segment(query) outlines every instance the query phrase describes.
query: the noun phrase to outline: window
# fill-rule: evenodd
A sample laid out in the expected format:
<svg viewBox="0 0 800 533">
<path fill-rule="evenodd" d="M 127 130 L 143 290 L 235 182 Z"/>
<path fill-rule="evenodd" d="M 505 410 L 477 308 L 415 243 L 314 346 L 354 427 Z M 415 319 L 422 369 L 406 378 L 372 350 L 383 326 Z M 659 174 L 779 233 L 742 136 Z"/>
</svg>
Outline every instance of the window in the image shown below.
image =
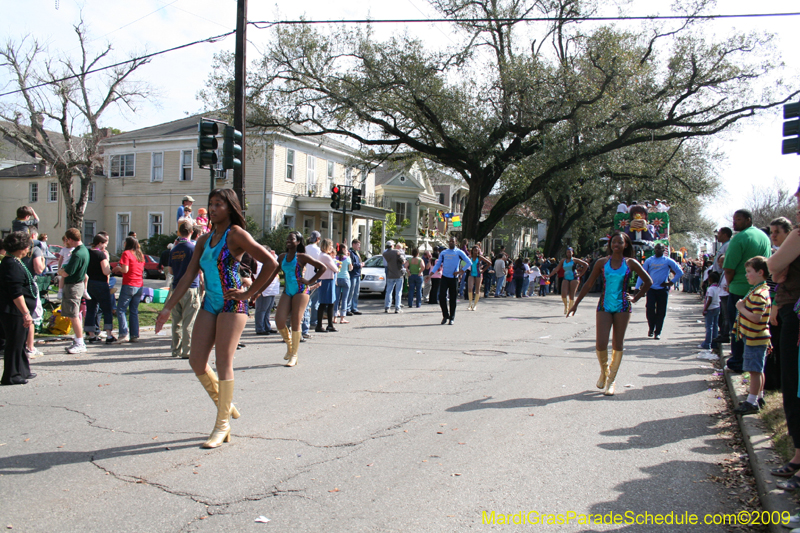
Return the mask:
<svg viewBox="0 0 800 533">
<path fill-rule="evenodd" d="M 96 233 L 96 221 L 84 220 L 84 236 L 83 241 L 87 243 L 91 243 Z"/>
<path fill-rule="evenodd" d="M 29 202 L 32 203 L 38 202 L 38 183 L 34 182 L 29 184 Z"/>
<path fill-rule="evenodd" d="M 307 158 L 307 175 L 306 180 L 307 188 L 310 192 L 316 189 L 316 157 L 309 155 Z"/>
<path fill-rule="evenodd" d="M 223 150 L 217 150 L 216 153 L 217 153 L 218 163 L 213 166 L 215 173 L 215 179 L 220 180 L 228 180 L 228 171 L 223 168 Z"/>
<path fill-rule="evenodd" d="M 334 181 L 334 168 L 335 164 L 334 161 L 327 161 L 327 176 L 328 186 L 329 190 L 333 185 Z"/>
<path fill-rule="evenodd" d="M 150 213 L 149 216 L 148 234 L 148 238 L 152 238 L 153 236 L 162 234 L 163 222 L 163 213 Z"/>
<path fill-rule="evenodd" d="M 352 168 L 347 167 L 345 171 L 345 185 L 350 186 L 352 185 Z"/>
<path fill-rule="evenodd" d="M 294 182 L 294 176 L 293 171 L 294 167 L 295 151 L 291 149 L 287 149 L 286 168 L 286 181 Z"/>
<path fill-rule="evenodd" d="M 90 182 L 88 188 L 87 201 L 90 202 L 95 202 L 96 198 L 95 197 L 95 182 Z"/>
<path fill-rule="evenodd" d="M 404 202 L 399 202 L 395 204 L 394 210 L 396 214 L 396 224 L 401 224 L 401 222 L 409 217 L 409 213 L 407 209 L 407 204 Z"/>
<path fill-rule="evenodd" d="M 58 202 L 58 182 L 48 182 L 48 202 Z"/>
<path fill-rule="evenodd" d="M 445 197 L 444 193 L 439 193 L 438 196 L 438 203 L 444 205 L 445 203 Z"/>
<path fill-rule="evenodd" d="M 181 157 L 181 168 L 180 181 L 192 181 L 192 160 L 193 162 L 192 154 L 192 150 L 183 150 Z"/>
<path fill-rule="evenodd" d="M 151 182 L 163 181 L 163 152 L 153 152 L 151 155 Z"/>
<path fill-rule="evenodd" d="M 323 235 L 326 235 L 330 237 L 329 233 L 328 232 L 329 227 L 328 224 L 328 220 L 324 219 L 323 218 L 320 222 L 321 229 L 320 233 Z"/>
<path fill-rule="evenodd" d="M 135 154 L 126 154 L 124 155 L 111 156 L 110 173 L 110 177 L 133 177 L 135 174 L 134 170 L 135 160 Z"/>
<path fill-rule="evenodd" d="M 117 246 L 117 251 L 121 251 L 124 247 L 125 241 L 130 230 L 130 213 L 117 213 L 117 238 L 116 242 Z"/>
<path fill-rule="evenodd" d="M 283 227 L 290 229 L 294 229 L 294 216 L 290 215 L 284 215 L 283 218 Z"/>
<path fill-rule="evenodd" d="M 306 237 L 315 230 L 314 217 L 304 217 L 303 224 L 303 233 Z"/>
</svg>

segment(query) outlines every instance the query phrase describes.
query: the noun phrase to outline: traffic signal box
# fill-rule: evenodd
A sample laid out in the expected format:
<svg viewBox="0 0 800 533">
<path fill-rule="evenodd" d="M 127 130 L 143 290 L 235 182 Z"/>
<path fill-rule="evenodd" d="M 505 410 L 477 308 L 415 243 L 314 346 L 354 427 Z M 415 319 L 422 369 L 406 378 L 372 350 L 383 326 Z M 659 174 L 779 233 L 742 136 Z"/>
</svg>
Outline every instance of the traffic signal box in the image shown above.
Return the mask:
<svg viewBox="0 0 800 533">
<path fill-rule="evenodd" d="M 362 193 L 362 189 L 352 188 L 352 201 L 351 210 L 353 211 L 360 210 L 363 202 Z"/>
<path fill-rule="evenodd" d="M 218 161 L 217 153 L 218 143 L 216 136 L 219 132 L 218 123 L 205 119 L 201 119 L 198 124 L 198 144 L 197 163 L 200 168 L 208 168 L 216 164 Z"/>
<path fill-rule="evenodd" d="M 331 201 L 330 206 L 335 210 L 339 210 L 341 203 L 341 188 L 337 185 L 333 185 L 331 188 Z"/>
<path fill-rule="evenodd" d="M 790 103 L 783 106 L 784 112 L 783 133 L 783 137 L 792 137 L 782 140 L 782 154 L 800 154 L 800 117 L 800 103 Z M 785 120 L 787 119 L 795 119 L 793 120 Z"/>
<path fill-rule="evenodd" d="M 226 125 L 224 130 L 223 143 L 223 169 L 239 169 L 242 165 L 241 161 L 242 153 L 242 143 L 243 137 L 242 133 L 231 126 Z"/>
</svg>

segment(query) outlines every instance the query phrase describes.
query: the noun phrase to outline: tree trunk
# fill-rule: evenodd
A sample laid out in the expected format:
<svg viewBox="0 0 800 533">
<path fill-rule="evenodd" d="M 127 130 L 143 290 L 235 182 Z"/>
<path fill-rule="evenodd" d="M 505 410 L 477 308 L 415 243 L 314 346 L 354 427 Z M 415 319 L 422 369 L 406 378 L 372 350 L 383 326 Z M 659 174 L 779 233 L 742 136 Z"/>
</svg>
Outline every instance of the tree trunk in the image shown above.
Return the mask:
<svg viewBox="0 0 800 533">
<path fill-rule="evenodd" d="M 75 175 L 70 168 L 63 166 L 59 166 L 56 171 L 66 211 L 67 225 L 67 229 L 71 228 L 75 228 L 83 233 L 83 223 L 88 195 L 89 183 L 91 183 L 91 179 L 82 174 Z M 74 186 L 75 177 L 78 177 L 79 189 L 79 193 L 76 201 Z"/>
</svg>

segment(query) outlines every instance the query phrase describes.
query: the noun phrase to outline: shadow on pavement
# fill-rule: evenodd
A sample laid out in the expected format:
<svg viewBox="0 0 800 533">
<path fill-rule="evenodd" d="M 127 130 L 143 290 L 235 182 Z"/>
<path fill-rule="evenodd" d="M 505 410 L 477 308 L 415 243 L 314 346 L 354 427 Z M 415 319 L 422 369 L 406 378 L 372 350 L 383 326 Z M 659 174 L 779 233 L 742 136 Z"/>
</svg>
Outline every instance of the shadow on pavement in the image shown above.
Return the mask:
<svg viewBox="0 0 800 533">
<path fill-rule="evenodd" d="M 694 414 L 680 417 L 643 422 L 633 427 L 617 429 L 599 432 L 602 435 L 616 437 L 630 437 L 624 442 L 598 444 L 598 447 L 608 450 L 623 450 L 657 448 L 663 445 L 704 436 L 709 437 L 706 442 L 718 444 L 715 446 L 711 445 L 701 448 L 694 448 L 693 452 L 709 454 L 718 454 L 724 445 L 724 440 L 710 437 L 719 431 L 715 428 L 718 421 L 708 414 Z"/>
<path fill-rule="evenodd" d="M 0 475 L 20 475 L 38 473 L 59 466 L 73 464 L 85 463 L 117 457 L 123 457 L 166 452 L 187 448 L 198 448 L 206 438 L 199 436 L 190 438 L 171 441 L 151 442 L 128 446 L 91 451 L 69 452 L 70 451 L 36 453 L 5 457 L 0 457 Z"/>
</svg>

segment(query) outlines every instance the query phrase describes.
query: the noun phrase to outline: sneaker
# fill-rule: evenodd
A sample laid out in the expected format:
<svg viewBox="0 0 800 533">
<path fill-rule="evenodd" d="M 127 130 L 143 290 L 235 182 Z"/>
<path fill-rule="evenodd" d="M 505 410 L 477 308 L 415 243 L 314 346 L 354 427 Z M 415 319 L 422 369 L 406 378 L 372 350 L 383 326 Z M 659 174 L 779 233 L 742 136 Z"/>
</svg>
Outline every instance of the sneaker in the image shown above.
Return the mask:
<svg viewBox="0 0 800 533">
<path fill-rule="evenodd" d="M 387 307 L 384 312 L 387 313 L 389 312 L 389 308 Z"/>
<path fill-rule="evenodd" d="M 400 310 L 402 309 L 396 308 L 395 308 L 395 314 L 403 312 Z"/>
<path fill-rule="evenodd" d="M 352 311 L 352 314 L 355 315 L 362 315 L 362 313 L 361 312 L 356 310 L 357 311 Z"/>
<path fill-rule="evenodd" d="M 129 340 L 130 343 L 134 343 L 139 342 L 139 337 L 133 336 L 131 336 Z"/>
<path fill-rule="evenodd" d="M 347 311 L 346 314 L 346 316 L 353 316 L 353 312 L 349 311 Z"/>
<path fill-rule="evenodd" d="M 100 338 L 97 336 L 86 337 L 86 342 L 93 344 L 99 342 L 100 342 Z"/>
<path fill-rule="evenodd" d="M 757 401 L 760 409 L 765 407 L 766 405 L 764 398 L 758 398 Z"/>
<path fill-rule="evenodd" d="M 30 352 L 26 347 L 26 354 L 29 359 L 33 359 L 38 357 L 44 355 L 43 352 L 39 351 L 35 346 Z"/>
<path fill-rule="evenodd" d="M 303 340 L 311 339 L 313 337 L 310 334 L 306 333 L 301 335 Z"/>
<path fill-rule="evenodd" d="M 71 354 L 86 353 L 87 351 L 86 345 L 82 343 L 80 344 L 74 344 L 65 350 L 69 354 Z"/>
<path fill-rule="evenodd" d="M 742 416 L 747 415 L 754 414 L 758 413 L 760 409 L 758 405 L 753 404 L 747 401 L 743 401 L 737 408 L 733 410 L 734 413 Z"/>
<path fill-rule="evenodd" d="M 653 340 L 660 340 L 660 336 L 659 334 L 655 334 L 653 338 L 655 339 Z"/>
<path fill-rule="evenodd" d="M 112 335 L 109 334 L 106 339 L 105 342 L 107 344 L 112 344 L 117 342 L 118 340 L 117 338 Z"/>
<path fill-rule="evenodd" d="M 108 338 L 108 333 L 104 331 L 100 333 L 99 333 L 98 337 L 104 340 Z"/>
<path fill-rule="evenodd" d="M 128 334 L 124 336 L 120 336 L 118 339 L 118 342 L 122 343 L 124 342 L 128 342 L 129 340 Z"/>
</svg>

